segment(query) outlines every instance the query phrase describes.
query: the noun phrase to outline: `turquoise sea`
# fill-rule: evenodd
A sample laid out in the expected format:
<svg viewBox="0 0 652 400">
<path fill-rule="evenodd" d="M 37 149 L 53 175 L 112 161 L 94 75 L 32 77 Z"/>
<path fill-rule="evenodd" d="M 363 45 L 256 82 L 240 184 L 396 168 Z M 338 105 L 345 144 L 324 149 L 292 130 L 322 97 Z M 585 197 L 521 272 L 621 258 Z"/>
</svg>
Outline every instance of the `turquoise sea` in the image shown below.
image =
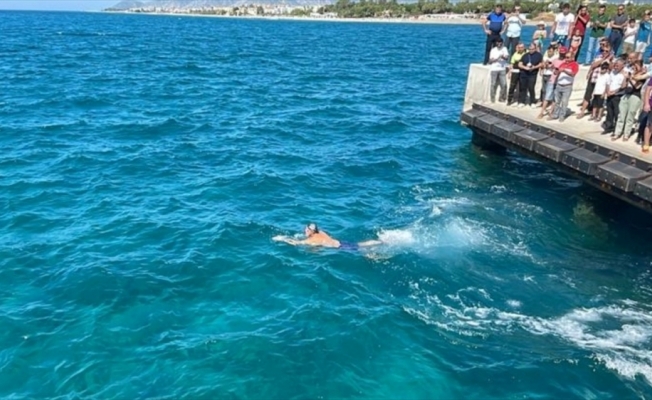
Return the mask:
<svg viewBox="0 0 652 400">
<path fill-rule="evenodd" d="M 0 12 L 0 363 L 0 399 L 652 399 L 652 284 L 649 216 L 516 154 L 501 155 L 482 152 L 470 146 L 470 132 L 459 124 L 468 64 L 481 60 L 484 43 L 479 26 L 301 22 L 75 13 Z M 380 237 L 389 244 L 364 252 L 304 249 L 272 242 L 273 235 L 296 235 L 311 220 L 341 240 L 354 241 Z"/>
</svg>

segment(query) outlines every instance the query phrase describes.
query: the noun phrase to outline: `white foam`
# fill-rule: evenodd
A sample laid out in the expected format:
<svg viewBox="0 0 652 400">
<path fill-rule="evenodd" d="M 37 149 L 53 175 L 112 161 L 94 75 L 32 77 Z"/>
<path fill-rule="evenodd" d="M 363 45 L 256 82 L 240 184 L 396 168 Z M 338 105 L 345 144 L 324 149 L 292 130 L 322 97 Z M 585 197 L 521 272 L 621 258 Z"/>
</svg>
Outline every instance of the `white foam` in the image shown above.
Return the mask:
<svg viewBox="0 0 652 400">
<path fill-rule="evenodd" d="M 515 207 L 515 209 L 522 213 L 527 215 L 530 216 L 533 214 L 539 214 L 544 212 L 543 208 L 539 206 L 532 204 L 520 202 L 516 202 Z"/>
<path fill-rule="evenodd" d="M 430 217 L 440 216 L 442 213 L 442 209 L 439 207 L 435 205 L 433 205 L 432 208 L 430 215 Z"/>
<path fill-rule="evenodd" d="M 394 229 L 396 230 L 386 230 L 382 231 L 378 234 L 378 238 L 383 242 L 391 246 L 401 246 L 410 245 L 416 243 L 416 240 L 412 232 L 409 230 Z"/>
<path fill-rule="evenodd" d="M 475 247 L 483 245 L 487 242 L 487 237 L 483 228 L 472 222 L 458 217 L 454 217 L 440 224 L 429 225 L 422 221 L 418 221 L 411 225 L 402 229 L 397 229 L 383 230 L 378 233 L 378 238 L 390 247 L 399 248 L 407 248 L 411 251 L 422 254 L 436 253 L 438 249 L 445 247 L 450 248 L 466 248 Z"/>
<path fill-rule="evenodd" d="M 531 252 L 526 240 L 530 232 L 524 232 L 508 223 L 501 224 L 483 219 L 474 220 L 468 216 L 472 210 L 474 216 L 480 207 L 487 213 L 491 213 L 486 206 L 471 198 L 459 195 L 447 197 L 434 197 L 435 189 L 416 186 L 412 189 L 417 206 L 402 206 L 396 211 L 402 214 L 415 214 L 416 220 L 410 224 L 396 229 L 381 230 L 378 238 L 390 246 L 381 251 L 389 255 L 398 251 L 408 251 L 430 257 L 439 257 L 450 253 L 451 249 L 456 250 L 480 249 L 493 253 L 497 252 L 531 260 L 533 263 L 544 264 L 544 260 L 537 260 Z M 496 186 L 493 190 L 506 190 L 505 186 Z"/>
<path fill-rule="evenodd" d="M 470 287 L 442 297 L 427 292 L 428 285 L 410 284 L 410 304 L 402 306 L 405 312 L 434 327 L 460 335 L 485 337 L 489 335 L 502 335 L 519 329 L 533 336 L 552 336 L 568 346 L 583 350 L 593 359 L 622 376 L 631 379 L 642 376 L 652 385 L 652 312 L 644 305 L 629 301 L 611 305 L 572 309 L 560 316 L 549 318 L 527 315 L 521 309 L 523 303 L 514 299 L 503 300 L 497 305 L 486 290 Z M 418 253 L 446 254 L 441 248 L 472 249 L 480 248 L 531 259 L 532 262 L 539 263 L 530 252 L 527 239 L 531 233 L 522 230 L 509 222 L 489 222 L 491 218 L 475 221 L 467 216 L 481 208 L 486 213 L 493 214 L 485 204 L 457 194 L 447 198 L 432 198 L 435 194 L 433 189 L 416 187 L 414 191 L 416 201 L 422 206 L 409 212 L 421 212 L 420 219 L 400 229 L 381 231 L 378 237 L 392 246 L 403 247 Z M 516 201 L 514 205 L 515 218 L 521 219 L 545 212 L 540 206 Z M 562 274 L 552 276 L 574 289 L 576 285 L 572 279 Z M 521 275 L 521 280 L 527 284 L 536 284 L 535 276 Z M 503 186 L 491 186 L 490 193 L 502 193 L 508 190 Z M 472 290 L 481 296 L 464 296 L 460 292 Z"/>
<path fill-rule="evenodd" d="M 445 198 L 435 198 L 427 200 L 427 203 L 433 206 L 441 209 L 452 208 L 459 206 L 466 206 L 474 204 L 471 200 L 465 197 L 447 197 Z"/>
<path fill-rule="evenodd" d="M 467 221 L 460 218 L 454 218 L 446 224 L 440 236 L 441 244 L 454 247 L 461 247 L 476 246 L 486 242 L 486 238 L 484 230 L 480 226 L 470 223 Z"/>
<path fill-rule="evenodd" d="M 600 307 L 574 309 L 557 318 L 544 318 L 526 315 L 513 311 L 504 311 L 493 307 L 473 306 L 466 305 L 458 293 L 445 296 L 455 304 L 444 304 L 437 296 L 424 293 L 418 286 L 411 289 L 419 291 L 414 296 L 421 301 L 421 305 L 415 309 L 404 307 L 405 311 L 425 322 L 436 326 L 441 329 L 465 336 L 483 336 L 493 333 L 504 333 L 516 327 L 538 336 L 550 335 L 583 350 L 591 352 L 591 357 L 622 376 L 631 379 L 642 376 L 652 385 L 652 311 L 631 308 L 631 302 L 624 301 L 622 305 L 612 305 Z M 512 309 L 521 308 L 521 302 L 514 300 L 507 300 L 507 305 Z M 425 306 L 426 311 L 417 309 Z"/>
<path fill-rule="evenodd" d="M 513 308 L 519 308 L 523 305 L 522 304 L 520 301 L 511 299 L 506 301 L 507 305 Z"/>
<path fill-rule="evenodd" d="M 624 357 L 615 354 L 611 355 L 598 354 L 593 357 L 598 361 L 602 362 L 607 368 L 618 372 L 618 374 L 629 379 L 635 379 L 639 374 L 646 378 L 648 382 L 652 382 L 652 365 L 629 360 Z"/>
</svg>

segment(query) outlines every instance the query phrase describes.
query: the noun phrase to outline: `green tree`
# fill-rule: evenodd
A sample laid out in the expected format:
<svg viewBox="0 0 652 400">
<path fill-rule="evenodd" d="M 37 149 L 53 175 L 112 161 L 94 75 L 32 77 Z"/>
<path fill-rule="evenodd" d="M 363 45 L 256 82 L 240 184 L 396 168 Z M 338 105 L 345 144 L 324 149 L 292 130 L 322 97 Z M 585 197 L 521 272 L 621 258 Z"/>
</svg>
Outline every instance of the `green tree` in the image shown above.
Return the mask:
<svg viewBox="0 0 652 400">
<path fill-rule="evenodd" d="M 291 11 L 290 15 L 295 16 L 307 16 L 311 13 L 308 10 L 300 8 L 295 8 Z"/>
<path fill-rule="evenodd" d="M 356 2 L 349 0 L 338 0 L 333 4 L 323 6 L 319 11 L 324 12 L 333 12 L 344 18 L 357 18 L 388 15 L 395 17 L 417 16 L 427 14 L 436 14 L 452 12 L 458 14 L 470 13 L 475 14 L 485 14 L 491 12 L 495 6 L 495 0 L 480 0 L 476 1 L 464 0 L 453 4 L 448 0 L 414 0 L 410 3 L 400 3 L 396 0 L 360 0 Z M 548 5 L 551 3 L 530 1 L 510 1 L 503 4 L 505 10 L 511 11 L 515 4 L 519 4 L 523 12 L 529 14 L 529 19 L 537 19 L 541 13 L 549 13 Z M 646 9 L 652 8 L 648 5 L 639 5 L 629 4 L 627 8 L 627 14 L 640 20 Z M 616 11 L 617 4 L 608 4 L 607 9 L 607 15 L 613 15 Z M 589 13 L 597 13 L 598 4 L 589 4 Z M 579 4 L 577 0 L 571 4 L 574 11 Z"/>
<path fill-rule="evenodd" d="M 335 7 L 339 9 L 343 8 L 347 8 L 350 4 L 350 1 L 348 0 L 337 0 Z"/>
</svg>

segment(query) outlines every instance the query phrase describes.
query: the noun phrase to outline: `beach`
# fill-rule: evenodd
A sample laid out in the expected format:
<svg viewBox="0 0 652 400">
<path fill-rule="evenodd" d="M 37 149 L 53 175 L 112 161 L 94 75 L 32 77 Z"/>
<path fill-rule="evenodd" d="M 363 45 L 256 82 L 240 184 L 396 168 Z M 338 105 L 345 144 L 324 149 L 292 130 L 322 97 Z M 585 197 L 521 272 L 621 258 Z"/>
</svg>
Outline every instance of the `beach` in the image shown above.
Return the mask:
<svg viewBox="0 0 652 400">
<path fill-rule="evenodd" d="M 358 18 L 322 17 L 300 16 L 272 15 L 253 15 L 237 16 L 210 14 L 204 14 L 181 12 L 176 13 L 166 12 L 157 12 L 139 13 L 124 11 L 105 11 L 103 12 L 114 14 L 144 15 L 165 16 L 194 17 L 235 19 L 252 20 L 273 20 L 296 21 L 326 22 L 367 23 L 398 23 L 433 24 L 456 25 L 480 25 L 483 20 L 470 18 L 441 16 L 406 18 Z"/>
</svg>

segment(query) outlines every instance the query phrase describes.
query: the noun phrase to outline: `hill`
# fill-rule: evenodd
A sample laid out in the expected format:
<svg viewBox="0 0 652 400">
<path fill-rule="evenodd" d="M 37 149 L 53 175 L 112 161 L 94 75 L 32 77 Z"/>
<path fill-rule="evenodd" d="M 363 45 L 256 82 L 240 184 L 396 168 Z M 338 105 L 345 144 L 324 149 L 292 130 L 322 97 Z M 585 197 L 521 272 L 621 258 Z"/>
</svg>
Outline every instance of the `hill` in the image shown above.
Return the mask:
<svg viewBox="0 0 652 400">
<path fill-rule="evenodd" d="M 145 6 L 145 3 L 141 1 L 135 0 L 123 0 L 117 4 L 109 8 L 109 9 L 118 10 L 125 10 L 133 8 L 137 8 Z"/>
<path fill-rule="evenodd" d="M 306 5 L 329 4 L 331 1 L 319 0 L 255 0 L 165 0 L 152 0 L 148 1 L 130 0 L 124 0 L 109 8 L 111 10 L 124 10 L 140 8 L 183 9 L 195 9 L 213 7 L 223 7 L 236 6 L 250 4 L 282 5 L 290 6 L 295 5 Z"/>
</svg>

